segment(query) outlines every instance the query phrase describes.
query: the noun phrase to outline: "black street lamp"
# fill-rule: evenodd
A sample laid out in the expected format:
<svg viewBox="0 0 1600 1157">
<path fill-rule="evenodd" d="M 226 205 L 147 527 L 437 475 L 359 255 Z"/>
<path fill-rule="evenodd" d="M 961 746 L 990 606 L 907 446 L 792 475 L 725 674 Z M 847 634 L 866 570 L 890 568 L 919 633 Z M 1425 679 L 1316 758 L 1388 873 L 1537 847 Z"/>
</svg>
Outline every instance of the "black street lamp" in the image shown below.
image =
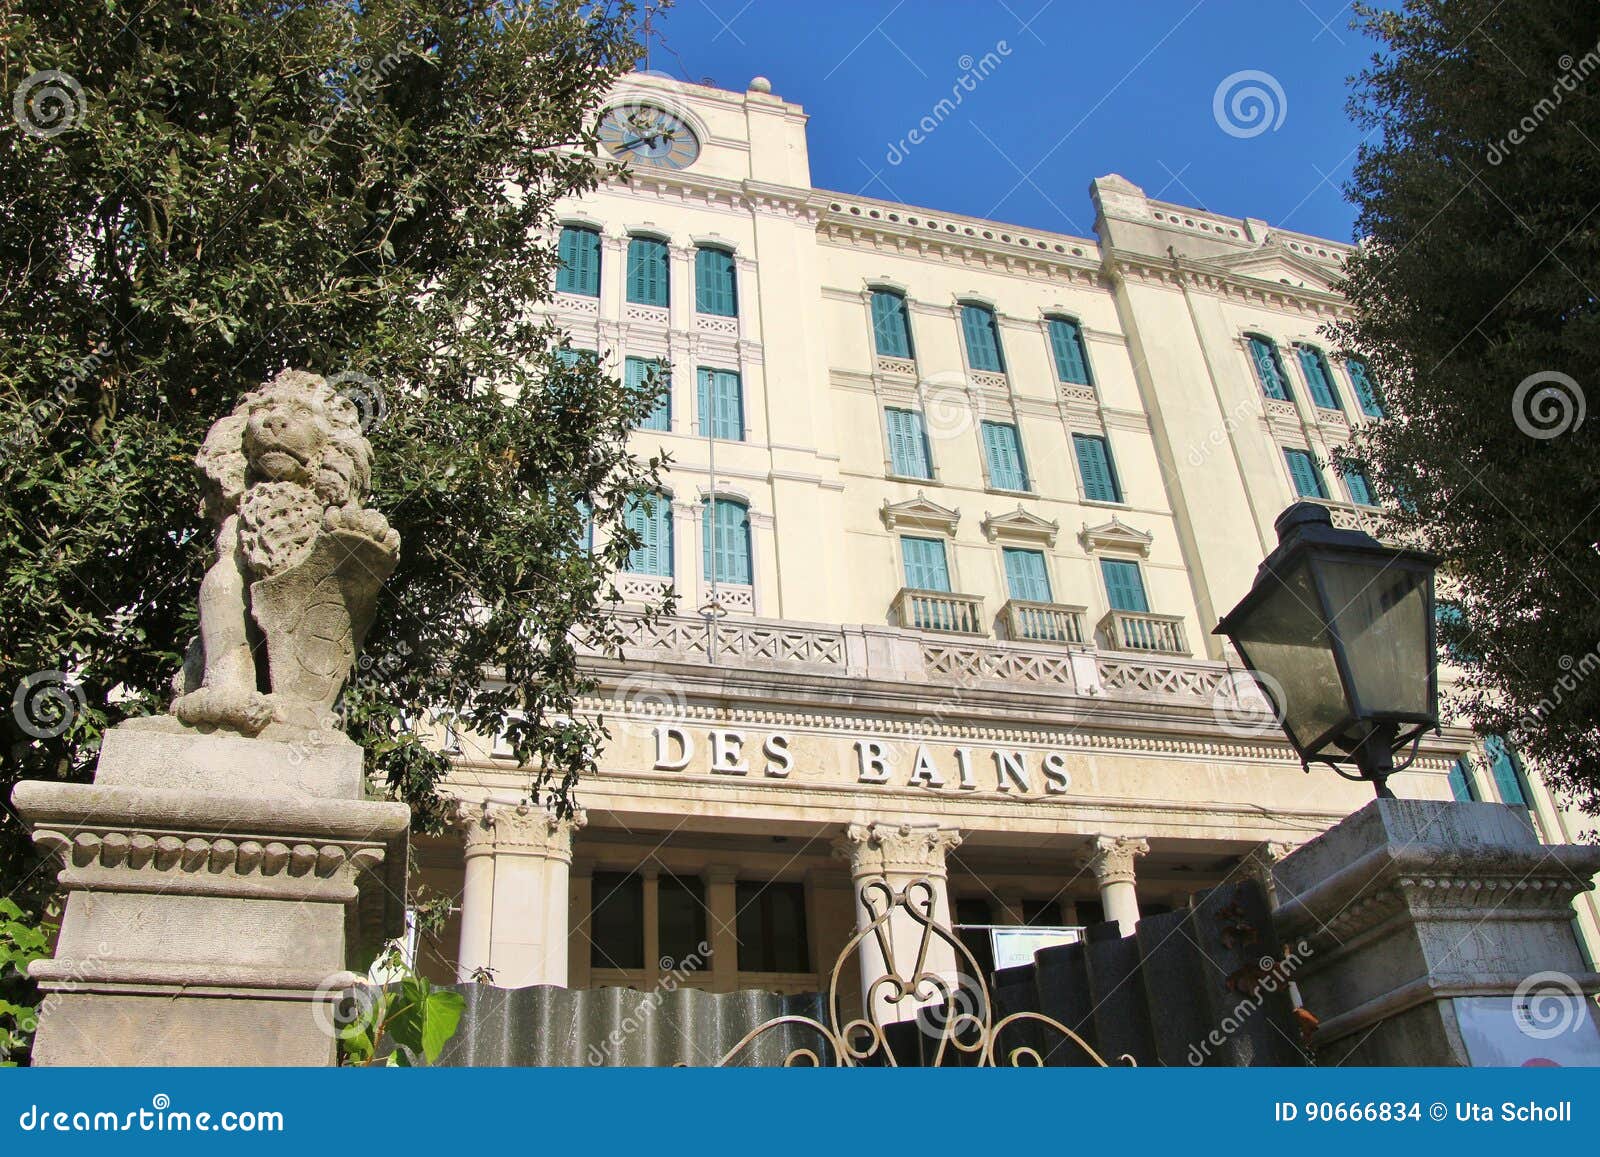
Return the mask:
<svg viewBox="0 0 1600 1157">
<path fill-rule="evenodd" d="M 1304 766 L 1314 760 L 1328 764 L 1347 778 L 1373 781 L 1379 798 L 1395 798 L 1385 782 L 1390 774 L 1409 765 L 1424 732 L 1437 729 L 1438 707 L 1434 597 L 1435 555 L 1386 547 L 1364 532 L 1334 529 L 1327 507 L 1303 501 L 1286 509 L 1275 522 L 1280 543 L 1261 564 L 1251 589 L 1214 631 L 1229 638 L 1268 699 Z M 1412 753 L 1397 769 L 1393 755 L 1409 744 Z M 1360 771 L 1353 776 L 1339 765 L 1351 763 Z"/>
</svg>

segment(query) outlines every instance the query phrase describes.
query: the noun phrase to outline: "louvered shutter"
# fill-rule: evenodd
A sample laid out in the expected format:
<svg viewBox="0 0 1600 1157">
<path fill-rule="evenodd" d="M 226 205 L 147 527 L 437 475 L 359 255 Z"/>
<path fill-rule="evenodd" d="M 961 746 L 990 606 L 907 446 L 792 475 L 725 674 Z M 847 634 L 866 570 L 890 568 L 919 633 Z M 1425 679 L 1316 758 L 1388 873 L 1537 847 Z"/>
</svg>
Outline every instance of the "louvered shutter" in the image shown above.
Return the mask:
<svg viewBox="0 0 1600 1157">
<path fill-rule="evenodd" d="M 659 240 L 648 238 L 634 238 L 629 241 L 627 269 L 627 300 L 632 303 L 665 308 L 669 303 L 669 262 L 667 245 Z"/>
<path fill-rule="evenodd" d="M 1027 549 L 1004 548 L 1003 555 L 1009 594 L 1014 599 L 1049 603 L 1052 599 L 1045 560 L 1041 552 Z"/>
<path fill-rule="evenodd" d="M 731 253 L 719 249 L 702 247 L 696 250 L 696 307 L 698 312 L 710 315 L 732 317 L 737 315 L 737 300 L 734 259 Z"/>
<path fill-rule="evenodd" d="M 1368 479 L 1363 472 L 1355 469 L 1347 469 L 1344 477 L 1347 488 L 1354 503 L 1364 506 L 1376 506 Z"/>
<path fill-rule="evenodd" d="M 1020 491 L 1028 489 L 1016 428 L 1010 424 L 983 422 L 982 433 L 989 470 L 990 483 L 994 488 Z"/>
<path fill-rule="evenodd" d="M 1458 758 L 1453 762 L 1448 777 L 1454 800 L 1458 802 L 1477 802 L 1477 796 L 1473 785 L 1469 766 L 1464 758 Z"/>
<path fill-rule="evenodd" d="M 744 426 L 740 377 L 736 372 L 700 367 L 697 377 L 700 435 L 726 440 L 743 440 Z"/>
<path fill-rule="evenodd" d="M 594 230 L 572 227 L 562 229 L 558 249 L 561 263 L 557 278 L 557 291 L 589 296 L 599 296 L 600 236 Z"/>
<path fill-rule="evenodd" d="M 906 583 L 910 588 L 941 592 L 949 592 L 951 588 L 946 560 L 944 543 L 940 540 L 911 537 L 901 537 L 902 552 Z"/>
<path fill-rule="evenodd" d="M 1515 757 L 1501 736 L 1489 735 L 1484 738 L 1484 746 L 1489 759 L 1491 772 L 1502 802 L 1514 806 L 1529 806 Z"/>
<path fill-rule="evenodd" d="M 1072 320 L 1056 318 L 1049 321 L 1049 333 L 1058 380 L 1067 384 L 1091 385 L 1085 349 L 1080 325 Z"/>
<path fill-rule="evenodd" d="M 1296 352 L 1315 404 L 1322 409 L 1338 410 L 1340 406 L 1328 369 L 1327 363 L 1321 351 L 1312 347 L 1298 346 Z"/>
<path fill-rule="evenodd" d="M 885 291 L 874 291 L 871 302 L 876 353 L 885 357 L 908 358 L 912 357 L 905 301 L 899 294 Z"/>
<path fill-rule="evenodd" d="M 1141 574 L 1137 563 L 1123 560 L 1102 559 L 1100 564 L 1110 607 L 1118 611 L 1146 613 L 1149 609 Z"/>
<path fill-rule="evenodd" d="M 1259 383 L 1265 395 L 1278 400 L 1291 400 L 1278 357 L 1276 346 L 1270 340 L 1256 336 L 1250 336 L 1248 342 Z"/>
<path fill-rule="evenodd" d="M 1085 496 L 1092 501 L 1121 502 L 1120 488 L 1112 465 L 1106 440 L 1102 437 L 1090 435 L 1074 434 L 1073 439 Z"/>
<path fill-rule="evenodd" d="M 1298 498 L 1327 499 L 1328 496 L 1320 474 L 1311 455 L 1306 451 L 1287 448 L 1284 452 Z"/>
<path fill-rule="evenodd" d="M 894 474 L 905 477 L 931 478 L 926 441 L 920 414 L 915 411 L 893 408 L 885 410 L 890 451 L 891 469 Z"/>
<path fill-rule="evenodd" d="M 1356 359 L 1347 359 L 1345 364 L 1353 385 L 1359 404 L 1366 415 L 1381 419 L 1384 415 L 1371 379 L 1364 363 Z"/>
<path fill-rule="evenodd" d="M 722 582 L 749 585 L 752 580 L 748 511 L 743 504 L 728 499 L 718 499 L 706 506 L 702 527 L 703 565 L 706 575 Z"/>
<path fill-rule="evenodd" d="M 1004 371 L 994 313 L 986 307 L 973 305 L 963 305 L 961 314 L 970 367 L 974 370 L 998 372 Z"/>
<path fill-rule="evenodd" d="M 671 404 L 670 389 L 662 363 L 651 359 L 627 357 L 624 364 L 624 384 L 629 389 L 642 394 L 648 386 L 652 372 L 657 372 L 659 387 L 662 391 L 653 410 L 640 422 L 639 429 L 666 431 L 670 429 Z"/>
</svg>

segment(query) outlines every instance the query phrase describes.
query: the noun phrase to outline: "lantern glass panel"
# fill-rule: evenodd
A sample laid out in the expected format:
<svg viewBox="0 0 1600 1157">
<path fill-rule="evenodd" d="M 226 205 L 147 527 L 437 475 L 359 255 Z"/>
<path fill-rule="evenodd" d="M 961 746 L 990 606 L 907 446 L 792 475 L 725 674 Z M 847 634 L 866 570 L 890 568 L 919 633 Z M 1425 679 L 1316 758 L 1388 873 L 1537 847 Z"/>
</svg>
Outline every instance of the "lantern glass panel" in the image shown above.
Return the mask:
<svg viewBox="0 0 1600 1157">
<path fill-rule="evenodd" d="M 1429 674 L 1434 660 L 1429 650 L 1429 574 L 1414 567 L 1392 563 L 1375 565 L 1370 561 L 1318 561 L 1333 623 L 1343 643 L 1356 697 L 1364 716 L 1399 714 L 1426 717 L 1432 714 Z"/>
<path fill-rule="evenodd" d="M 1304 749 L 1349 716 L 1344 690 L 1334 658 L 1333 642 L 1319 611 L 1319 600 L 1304 562 L 1277 579 L 1268 579 L 1264 596 L 1233 624 L 1235 639 L 1248 664 L 1266 677 L 1265 690 L 1277 703 L 1284 727 L 1298 747 Z"/>
</svg>

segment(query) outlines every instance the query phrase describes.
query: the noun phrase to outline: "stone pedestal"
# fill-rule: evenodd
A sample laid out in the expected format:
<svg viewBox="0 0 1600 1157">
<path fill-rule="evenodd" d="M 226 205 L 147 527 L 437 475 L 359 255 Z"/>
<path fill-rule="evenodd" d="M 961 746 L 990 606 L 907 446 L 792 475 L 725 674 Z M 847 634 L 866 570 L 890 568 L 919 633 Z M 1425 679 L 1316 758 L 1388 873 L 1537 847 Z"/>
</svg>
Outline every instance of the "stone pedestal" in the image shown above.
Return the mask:
<svg viewBox="0 0 1600 1157">
<path fill-rule="evenodd" d="M 962 842 L 958 832 L 927 825 L 873 823 L 851 825 L 835 850 L 850 862 L 856 900 L 858 932 L 870 926 L 889 905 L 889 897 L 925 879 L 931 888 L 931 897 L 914 888 L 907 901 L 931 909 L 923 915 L 948 930 L 952 925 L 947 883 L 946 853 Z M 915 1018 L 919 1005 L 942 1005 L 944 1000 L 937 988 L 927 981 L 896 1000 L 896 987 L 883 979 L 897 977 L 908 985 L 922 972 L 940 977 L 953 993 L 960 987 L 963 970 L 958 967 L 956 950 L 940 936 L 927 934 L 926 925 L 903 906 L 895 908 L 876 932 L 865 937 L 858 946 L 864 999 L 873 999 L 878 1023 L 886 1025 Z M 874 882 L 884 884 L 889 891 L 863 889 Z"/>
<path fill-rule="evenodd" d="M 282 739 L 199 732 L 167 716 L 126 722 L 106 733 L 93 785 L 24 781 L 11 798 L 40 846 L 63 856 L 59 880 L 68 897 L 55 956 L 30 968 L 45 994 L 32 1058 L 37 1065 L 326 1065 L 335 1061 L 333 1001 L 386 938 L 403 933 L 409 811 L 403 804 L 364 801 L 361 748 L 337 732 L 316 732 Z"/>
<path fill-rule="evenodd" d="M 1570 925 L 1572 897 L 1589 888 L 1600 865 L 1600 847 L 1541 846 L 1521 810 L 1493 804 L 1379 799 L 1277 863 L 1272 871 L 1278 903 L 1273 920 L 1280 940 L 1305 945 L 1295 975 L 1306 1009 L 1321 1020 L 1313 1041 L 1321 1063 L 1367 1065 L 1467 1065 L 1475 1060 L 1462 1027 L 1466 1014 L 1479 1019 L 1490 1004 L 1504 1005 L 1507 1033 L 1515 1037 L 1510 998 L 1526 994 L 1529 984 L 1556 973 L 1569 981 L 1576 1015 L 1587 1017 L 1579 992 L 1600 991 L 1600 974 L 1587 972 Z"/>
<path fill-rule="evenodd" d="M 1100 893 L 1105 918 L 1118 924 L 1122 937 L 1133 936 L 1140 917 L 1136 887 L 1135 857 L 1149 853 L 1147 840 L 1101 836 L 1096 839 L 1093 851 L 1083 862 L 1095 877 Z"/>
</svg>

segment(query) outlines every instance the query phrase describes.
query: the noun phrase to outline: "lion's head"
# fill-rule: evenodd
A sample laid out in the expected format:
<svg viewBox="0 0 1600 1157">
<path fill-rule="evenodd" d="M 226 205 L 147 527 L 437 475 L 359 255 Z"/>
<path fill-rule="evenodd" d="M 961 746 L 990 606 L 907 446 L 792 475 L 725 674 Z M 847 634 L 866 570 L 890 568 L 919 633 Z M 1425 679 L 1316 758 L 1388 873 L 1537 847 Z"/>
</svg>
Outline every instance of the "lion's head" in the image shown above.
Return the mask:
<svg viewBox="0 0 1600 1157">
<path fill-rule="evenodd" d="M 340 506 L 362 500 L 370 484 L 371 449 L 362 432 L 356 405 L 332 389 L 322 377 L 302 371 L 286 370 L 243 397 L 231 415 L 214 424 L 196 458 L 196 465 L 207 483 L 207 509 L 218 520 L 235 511 L 247 487 L 262 483 L 285 483 L 306 488 L 325 506 Z"/>
</svg>

